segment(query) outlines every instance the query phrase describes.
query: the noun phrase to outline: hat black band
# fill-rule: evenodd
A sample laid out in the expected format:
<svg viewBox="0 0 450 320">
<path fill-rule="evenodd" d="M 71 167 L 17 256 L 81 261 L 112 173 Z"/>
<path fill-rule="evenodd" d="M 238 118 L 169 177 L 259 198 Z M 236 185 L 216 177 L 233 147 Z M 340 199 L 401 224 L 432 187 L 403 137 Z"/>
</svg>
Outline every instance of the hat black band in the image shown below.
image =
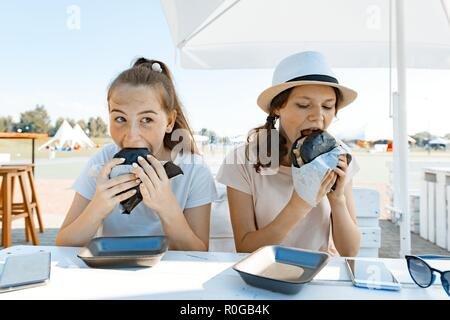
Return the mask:
<svg viewBox="0 0 450 320">
<path fill-rule="evenodd" d="M 304 81 L 316 81 L 333 83 L 338 84 L 338 80 L 335 78 L 330 76 L 317 74 L 312 74 L 314 75 L 307 75 L 294 78 L 287 81 L 285 82 Z"/>
</svg>

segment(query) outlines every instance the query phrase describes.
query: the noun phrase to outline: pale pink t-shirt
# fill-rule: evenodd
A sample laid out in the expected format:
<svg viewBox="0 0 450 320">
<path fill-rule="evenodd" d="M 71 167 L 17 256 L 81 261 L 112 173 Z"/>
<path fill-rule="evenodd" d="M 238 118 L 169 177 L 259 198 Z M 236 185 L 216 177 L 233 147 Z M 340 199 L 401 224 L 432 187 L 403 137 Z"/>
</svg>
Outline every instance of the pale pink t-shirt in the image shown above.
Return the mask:
<svg viewBox="0 0 450 320">
<path fill-rule="evenodd" d="M 223 184 L 252 196 L 256 219 L 257 229 L 260 229 L 272 222 L 279 213 L 287 204 L 292 194 L 294 188 L 292 179 L 291 168 L 286 166 L 280 166 L 277 172 L 261 168 L 261 172 L 257 173 L 253 165 L 249 163 L 245 156 L 245 145 L 241 145 L 234 149 L 227 155 L 222 164 L 216 177 L 217 181 Z M 334 255 L 339 255 L 332 242 L 330 218 L 331 208 L 328 200 L 325 196 L 322 201 L 307 214 L 303 219 L 299 221 L 282 242 L 281 245 L 319 251 L 324 251 Z M 350 181 L 354 174 L 360 169 L 352 154 L 352 160 L 347 170 L 346 181 Z"/>
</svg>

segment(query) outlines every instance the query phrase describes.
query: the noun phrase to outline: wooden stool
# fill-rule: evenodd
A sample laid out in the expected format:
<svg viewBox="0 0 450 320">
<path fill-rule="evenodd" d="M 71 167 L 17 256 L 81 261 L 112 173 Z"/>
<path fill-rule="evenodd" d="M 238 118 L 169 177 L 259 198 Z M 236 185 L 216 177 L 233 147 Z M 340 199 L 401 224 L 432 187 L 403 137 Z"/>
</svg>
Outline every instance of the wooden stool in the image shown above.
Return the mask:
<svg viewBox="0 0 450 320">
<path fill-rule="evenodd" d="M 29 196 L 25 181 L 29 179 L 28 172 L 28 166 L 4 166 L 0 167 L 0 175 L 2 178 L 1 197 L 2 201 L 2 205 L 0 209 L 0 219 L 2 222 L 2 243 L 5 248 L 11 246 L 11 225 L 12 221 L 21 218 L 25 218 L 26 234 L 27 240 L 31 238 L 33 244 L 38 246 L 39 242 L 36 232 L 32 213 L 33 212 L 31 199 Z M 18 178 L 22 196 L 22 203 L 14 203 L 14 180 Z"/>
<path fill-rule="evenodd" d="M 30 204 L 31 208 L 35 210 L 38 221 L 40 233 L 44 233 L 44 228 L 42 220 L 40 208 L 37 197 L 36 189 L 34 181 L 34 164 L 27 164 L 23 165 L 17 166 L 9 165 L 2 166 L 8 168 L 17 168 L 22 171 L 24 166 L 26 172 L 29 183 L 31 194 L 31 200 Z M 24 209 L 24 203 L 13 203 L 13 207 L 19 209 Z M 27 228 L 26 240 L 29 241 L 29 236 L 30 234 Z M 14 183 L 15 179 L 13 177 L 12 182 L 12 189 L 14 193 Z"/>
</svg>

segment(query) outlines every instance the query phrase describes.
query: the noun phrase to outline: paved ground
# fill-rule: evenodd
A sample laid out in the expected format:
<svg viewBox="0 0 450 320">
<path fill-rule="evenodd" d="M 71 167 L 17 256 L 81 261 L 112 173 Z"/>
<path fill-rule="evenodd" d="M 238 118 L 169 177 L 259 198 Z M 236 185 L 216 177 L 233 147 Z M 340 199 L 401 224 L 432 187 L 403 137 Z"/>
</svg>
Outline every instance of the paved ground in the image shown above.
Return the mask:
<svg viewBox="0 0 450 320">
<path fill-rule="evenodd" d="M 388 220 L 380 220 L 381 234 L 381 247 L 379 251 L 379 256 L 389 258 L 398 258 L 400 249 L 400 234 L 399 227 L 394 224 Z M 450 252 L 438 246 L 431 242 L 424 239 L 417 234 L 411 232 L 411 244 L 412 248 L 411 253 L 415 255 L 428 254 L 450 255 Z"/>
<path fill-rule="evenodd" d="M 38 233 L 38 237 L 40 242 L 40 245 L 45 246 L 54 246 L 55 244 L 55 240 L 57 232 L 58 232 L 58 228 L 46 228 L 44 233 Z M 12 239 L 13 245 L 31 245 L 31 242 L 26 242 L 25 237 L 25 232 L 24 228 L 14 228 L 12 232 Z"/>
<path fill-rule="evenodd" d="M 380 220 L 380 225 L 382 234 L 381 237 L 381 247 L 379 253 L 379 257 L 390 258 L 399 258 L 400 244 L 399 231 L 399 227 L 387 220 Z M 412 243 L 412 254 L 433 254 L 450 255 L 450 252 L 449 252 L 422 238 L 416 234 L 412 233 L 411 235 Z M 49 217 L 44 220 L 48 222 L 48 227 L 43 234 L 38 233 L 39 240 L 41 245 L 55 245 L 55 238 L 60 224 L 58 219 Z M 17 225 L 19 226 L 13 228 L 12 237 L 13 245 L 19 245 L 30 244 L 25 241 L 25 232 L 23 226 Z"/>
</svg>

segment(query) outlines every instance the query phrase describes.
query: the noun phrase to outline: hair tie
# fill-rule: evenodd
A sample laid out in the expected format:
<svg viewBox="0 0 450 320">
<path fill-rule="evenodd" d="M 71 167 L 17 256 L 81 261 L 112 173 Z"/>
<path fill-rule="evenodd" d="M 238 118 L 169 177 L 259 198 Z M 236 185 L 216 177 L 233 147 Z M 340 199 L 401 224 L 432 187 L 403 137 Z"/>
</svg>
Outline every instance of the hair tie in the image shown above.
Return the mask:
<svg viewBox="0 0 450 320">
<path fill-rule="evenodd" d="M 151 65 L 152 70 L 156 72 L 161 73 L 162 71 L 161 65 L 159 63 L 155 62 Z"/>
<path fill-rule="evenodd" d="M 266 118 L 266 122 L 269 122 L 273 124 L 277 118 L 276 116 L 270 115 Z"/>
</svg>

